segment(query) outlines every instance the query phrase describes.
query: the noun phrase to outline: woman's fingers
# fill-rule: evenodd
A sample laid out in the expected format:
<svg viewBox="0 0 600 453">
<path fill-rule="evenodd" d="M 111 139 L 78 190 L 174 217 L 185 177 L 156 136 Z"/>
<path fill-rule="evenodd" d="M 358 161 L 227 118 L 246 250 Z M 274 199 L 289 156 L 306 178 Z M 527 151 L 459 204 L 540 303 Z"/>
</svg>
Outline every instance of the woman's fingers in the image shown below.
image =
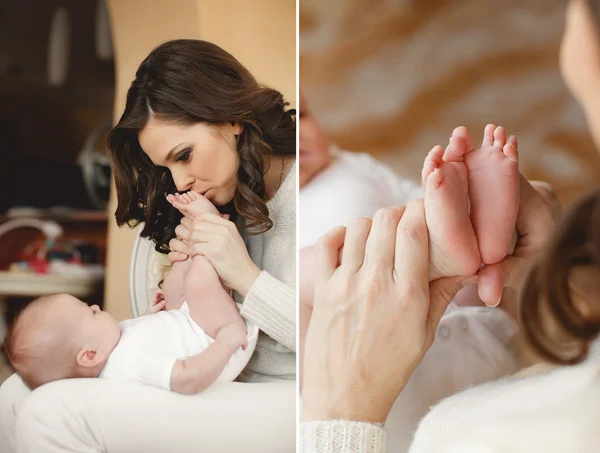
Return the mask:
<svg viewBox="0 0 600 453">
<path fill-rule="evenodd" d="M 170 252 L 167 257 L 171 265 L 176 262 L 183 261 L 188 258 L 188 255 L 183 253 L 177 252 Z"/>
<path fill-rule="evenodd" d="M 341 262 L 344 269 L 354 274 L 363 264 L 365 256 L 365 247 L 371 228 L 372 221 L 368 218 L 358 218 L 349 222 L 346 231 Z"/>
<path fill-rule="evenodd" d="M 522 257 L 510 256 L 499 263 L 485 266 L 479 273 L 478 289 L 479 297 L 487 306 L 494 307 L 498 305 L 502 298 L 502 294 L 505 287 L 510 287 L 516 290 L 519 290 L 526 274 L 533 261 L 534 257 L 530 255 L 527 259 Z"/>
<path fill-rule="evenodd" d="M 226 240 L 226 236 L 218 232 L 212 231 L 200 231 L 196 230 L 191 233 L 190 237 L 190 241 L 192 244 L 199 243 L 212 242 L 219 247 L 219 241 L 224 241 L 220 245 L 224 247 L 224 243 Z"/>
<path fill-rule="evenodd" d="M 191 233 L 189 229 L 184 226 L 180 224 L 175 229 L 175 233 L 176 237 L 186 242 L 189 242 Z"/>
<path fill-rule="evenodd" d="M 428 339 L 432 344 L 435 331 L 439 323 L 449 304 L 454 298 L 458 292 L 463 286 L 464 277 L 447 277 L 432 281 L 429 287 L 430 297 L 430 302 L 428 314 L 426 322 L 426 329 L 428 333 Z"/>
<path fill-rule="evenodd" d="M 424 204 L 422 199 L 418 199 L 410 202 L 407 206 L 397 227 L 396 238 L 394 266 L 396 272 L 395 277 L 401 279 L 401 281 L 408 281 L 417 284 L 428 283 L 429 250 L 428 249 L 428 231 L 426 226 Z"/>
<path fill-rule="evenodd" d="M 316 269 L 317 275 L 315 280 L 315 284 L 317 291 L 321 288 L 328 279 L 332 276 L 338 265 L 340 249 L 344 243 L 346 227 L 336 227 L 324 236 L 317 242 L 316 249 Z"/>
<path fill-rule="evenodd" d="M 392 208 L 384 208 L 377 211 L 374 217 L 370 233 L 366 244 L 365 257 L 364 261 L 366 266 L 374 265 L 376 269 L 387 269 L 391 272 L 393 270 L 395 253 L 396 237 L 399 222 L 404 212 L 404 209 Z"/>
<path fill-rule="evenodd" d="M 186 228 L 191 231 L 193 227 L 194 222 L 190 219 L 185 217 L 180 221 L 180 226 L 182 226 Z"/>
<path fill-rule="evenodd" d="M 208 212 L 205 212 L 197 216 L 196 220 L 203 222 L 208 222 L 229 227 L 234 226 L 233 222 L 224 218 L 220 215 Z"/>
<path fill-rule="evenodd" d="M 174 238 L 169 241 L 169 249 L 173 252 L 178 252 L 183 253 L 187 255 L 189 255 L 191 251 L 191 249 L 189 245 L 178 239 Z"/>
</svg>

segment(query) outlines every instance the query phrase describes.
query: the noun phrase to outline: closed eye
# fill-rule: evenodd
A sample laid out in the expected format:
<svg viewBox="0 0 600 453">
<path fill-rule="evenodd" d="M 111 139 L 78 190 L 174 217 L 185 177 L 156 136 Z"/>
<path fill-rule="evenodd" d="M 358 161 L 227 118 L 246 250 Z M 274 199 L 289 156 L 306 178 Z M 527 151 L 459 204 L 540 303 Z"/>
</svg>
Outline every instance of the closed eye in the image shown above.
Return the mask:
<svg viewBox="0 0 600 453">
<path fill-rule="evenodd" d="M 190 160 L 192 149 L 190 148 L 186 148 L 179 153 L 176 158 L 176 162 L 187 162 Z"/>
</svg>

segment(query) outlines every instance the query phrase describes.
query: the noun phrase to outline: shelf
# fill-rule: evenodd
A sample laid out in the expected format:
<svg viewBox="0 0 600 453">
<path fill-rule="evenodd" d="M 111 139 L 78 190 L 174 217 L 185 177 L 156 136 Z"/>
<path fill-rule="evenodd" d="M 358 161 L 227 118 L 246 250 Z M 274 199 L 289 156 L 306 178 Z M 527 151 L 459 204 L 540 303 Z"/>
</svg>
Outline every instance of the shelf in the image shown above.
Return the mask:
<svg viewBox="0 0 600 453">
<path fill-rule="evenodd" d="M 108 221 L 108 216 L 106 210 L 79 210 L 63 208 L 38 209 L 30 208 L 11 211 L 5 214 L 0 215 L 0 223 L 13 219 L 24 218 L 33 218 L 43 220 L 53 220 L 58 222 L 79 223 L 99 223 Z"/>
<path fill-rule="evenodd" d="M 83 298 L 91 296 L 95 294 L 102 283 L 104 277 L 93 277 L 71 276 L 30 274 L 16 272 L 0 271 L 0 297 L 37 297 L 50 294 L 63 293 L 67 293 L 79 298 Z"/>
</svg>

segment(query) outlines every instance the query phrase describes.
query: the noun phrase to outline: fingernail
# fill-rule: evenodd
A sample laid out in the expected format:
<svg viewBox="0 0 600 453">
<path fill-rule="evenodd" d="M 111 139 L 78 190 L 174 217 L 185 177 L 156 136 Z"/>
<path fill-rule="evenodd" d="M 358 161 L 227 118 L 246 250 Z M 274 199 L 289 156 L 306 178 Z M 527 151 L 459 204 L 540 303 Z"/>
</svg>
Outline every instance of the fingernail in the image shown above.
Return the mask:
<svg viewBox="0 0 600 453">
<path fill-rule="evenodd" d="M 486 306 L 490 308 L 494 308 L 498 306 L 500 303 L 502 299 L 502 294 L 499 299 L 495 304 L 491 305 L 488 305 L 486 302 Z"/>
</svg>

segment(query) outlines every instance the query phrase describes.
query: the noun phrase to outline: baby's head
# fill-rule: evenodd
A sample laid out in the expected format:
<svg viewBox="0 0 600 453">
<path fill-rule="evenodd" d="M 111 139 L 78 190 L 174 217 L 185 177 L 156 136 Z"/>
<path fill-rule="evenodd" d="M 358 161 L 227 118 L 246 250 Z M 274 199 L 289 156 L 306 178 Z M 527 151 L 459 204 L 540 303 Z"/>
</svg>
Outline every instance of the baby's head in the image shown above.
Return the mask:
<svg viewBox="0 0 600 453">
<path fill-rule="evenodd" d="M 299 184 L 301 188 L 311 180 L 315 176 L 325 169 L 331 162 L 331 158 L 328 139 L 324 136 L 315 119 L 310 113 L 305 100 L 300 92 L 300 128 L 299 143 L 300 163 Z"/>
<path fill-rule="evenodd" d="M 65 294 L 40 297 L 30 303 L 17 317 L 5 340 L 6 352 L 13 367 L 31 389 L 59 379 L 81 377 L 97 377 L 120 338 L 120 328 L 114 317 L 100 310 L 98 306 L 89 306 L 75 297 Z"/>
</svg>

